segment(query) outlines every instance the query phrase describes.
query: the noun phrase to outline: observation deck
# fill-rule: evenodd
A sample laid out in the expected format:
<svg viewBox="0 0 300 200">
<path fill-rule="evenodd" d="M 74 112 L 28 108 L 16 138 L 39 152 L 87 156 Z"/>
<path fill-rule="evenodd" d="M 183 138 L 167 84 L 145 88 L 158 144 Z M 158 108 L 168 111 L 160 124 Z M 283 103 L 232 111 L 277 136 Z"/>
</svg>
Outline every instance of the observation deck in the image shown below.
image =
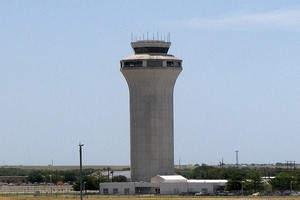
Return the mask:
<svg viewBox="0 0 300 200">
<path fill-rule="evenodd" d="M 121 60 L 121 69 L 130 68 L 151 67 L 151 68 L 158 67 L 166 67 L 181 68 L 182 66 L 181 67 L 182 60 L 175 57 L 175 56 L 168 54 L 168 51 L 171 45 L 171 42 L 167 42 L 160 40 L 140 40 L 135 42 L 131 42 L 132 49 L 133 49 L 135 54 L 129 56 Z"/>
</svg>

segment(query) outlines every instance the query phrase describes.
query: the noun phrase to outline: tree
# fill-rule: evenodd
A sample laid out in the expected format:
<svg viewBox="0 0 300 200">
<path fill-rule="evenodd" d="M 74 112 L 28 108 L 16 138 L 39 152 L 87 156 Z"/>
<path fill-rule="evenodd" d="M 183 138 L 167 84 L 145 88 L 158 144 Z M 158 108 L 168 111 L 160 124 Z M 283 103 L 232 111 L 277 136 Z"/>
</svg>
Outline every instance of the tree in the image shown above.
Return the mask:
<svg viewBox="0 0 300 200">
<path fill-rule="evenodd" d="M 245 188 L 248 189 L 253 190 L 251 191 L 255 192 L 259 190 L 262 190 L 264 186 L 263 187 L 263 182 L 261 178 L 261 173 L 257 171 L 255 171 L 248 173 L 247 180 L 247 181 L 245 185 Z"/>
<path fill-rule="evenodd" d="M 112 170 L 110 167 L 103 168 L 104 171 L 107 171 L 107 176 L 109 180 L 109 176 L 111 175 L 109 175 Z"/>
<path fill-rule="evenodd" d="M 66 182 L 73 182 L 77 179 L 76 178 L 77 175 L 75 171 L 65 171 L 64 173 L 64 177 L 63 181 Z"/>
<path fill-rule="evenodd" d="M 99 180 L 98 182 L 97 178 L 90 176 L 84 176 L 82 181 L 82 184 L 86 185 L 85 186 L 85 190 L 98 190 L 99 186 Z M 80 181 L 78 178 L 74 183 L 73 185 L 73 189 L 76 191 L 79 191 L 80 189 Z"/>
<path fill-rule="evenodd" d="M 127 182 L 127 180 L 126 176 L 120 175 L 116 176 L 115 175 L 112 179 L 112 182 Z"/>
<path fill-rule="evenodd" d="M 189 169 L 177 169 L 176 172 L 176 174 L 180 175 L 188 179 L 192 179 L 193 177 L 193 171 Z"/>
<path fill-rule="evenodd" d="M 295 190 L 299 190 L 300 186 L 300 169 L 296 169 L 298 170 L 295 170 L 293 174 L 294 176 L 294 182 L 292 184 L 292 189 Z"/>
<path fill-rule="evenodd" d="M 83 179 L 82 183 L 85 183 L 85 189 L 88 190 L 99 190 L 99 183 L 102 182 L 108 182 L 108 181 L 107 177 L 96 177 L 88 175 L 86 176 L 84 176 Z M 80 189 L 80 180 L 78 179 L 74 182 L 73 187 L 73 188 L 75 191 L 79 191 Z"/>
<path fill-rule="evenodd" d="M 270 181 L 270 183 L 272 187 L 273 190 L 278 190 L 282 192 L 286 190 L 290 190 L 290 187 L 292 183 L 292 181 L 294 181 L 293 177 L 289 174 L 285 172 L 280 172 L 282 173 L 277 174 L 275 178 Z"/>
<path fill-rule="evenodd" d="M 233 191 L 238 191 L 242 190 L 243 184 L 244 182 L 245 184 L 246 177 L 246 173 L 241 170 L 234 168 L 236 169 L 230 169 L 230 171 L 228 175 L 229 176 L 228 181 L 226 186 L 226 190 Z"/>
<path fill-rule="evenodd" d="M 210 166 L 199 166 L 192 170 L 192 178 L 199 179 L 219 179 L 223 178 L 223 172 L 221 168 L 218 168 Z"/>
<path fill-rule="evenodd" d="M 44 178 L 44 177 L 40 171 L 35 171 L 37 172 L 31 172 L 28 177 L 29 182 L 35 183 L 36 182 L 38 183 L 43 182 Z"/>
</svg>

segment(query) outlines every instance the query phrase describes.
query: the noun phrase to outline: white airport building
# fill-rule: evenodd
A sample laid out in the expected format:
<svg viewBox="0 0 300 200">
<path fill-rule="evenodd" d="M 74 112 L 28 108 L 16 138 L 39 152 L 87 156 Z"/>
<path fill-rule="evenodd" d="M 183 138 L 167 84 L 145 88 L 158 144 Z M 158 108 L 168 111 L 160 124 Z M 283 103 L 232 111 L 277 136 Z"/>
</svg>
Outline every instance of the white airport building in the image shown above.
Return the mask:
<svg viewBox="0 0 300 200">
<path fill-rule="evenodd" d="M 122 195 L 145 194 L 156 194 L 169 195 L 192 194 L 198 193 L 209 194 L 213 194 L 217 191 L 224 191 L 225 186 L 228 180 L 189 180 L 179 175 L 157 175 L 151 179 L 151 182 L 118 182 L 100 183 L 99 188 L 100 194 L 105 195 Z"/>
</svg>

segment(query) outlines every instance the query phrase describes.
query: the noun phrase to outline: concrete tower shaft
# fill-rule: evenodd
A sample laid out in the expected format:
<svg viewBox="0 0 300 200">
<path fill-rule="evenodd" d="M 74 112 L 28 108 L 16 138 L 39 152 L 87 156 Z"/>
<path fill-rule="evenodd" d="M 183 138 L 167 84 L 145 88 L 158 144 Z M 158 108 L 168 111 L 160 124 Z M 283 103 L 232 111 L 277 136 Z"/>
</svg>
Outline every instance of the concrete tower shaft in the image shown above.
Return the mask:
<svg viewBox="0 0 300 200">
<path fill-rule="evenodd" d="M 174 144 L 173 111 L 173 93 L 176 80 L 182 69 L 181 64 L 181 60 L 167 54 L 170 44 L 169 42 L 157 41 L 139 41 L 131 44 L 136 54 L 121 60 L 121 70 L 129 86 L 130 100 L 130 135 L 131 169 L 131 177 L 132 181 L 149 181 L 155 175 L 174 175 Z"/>
</svg>

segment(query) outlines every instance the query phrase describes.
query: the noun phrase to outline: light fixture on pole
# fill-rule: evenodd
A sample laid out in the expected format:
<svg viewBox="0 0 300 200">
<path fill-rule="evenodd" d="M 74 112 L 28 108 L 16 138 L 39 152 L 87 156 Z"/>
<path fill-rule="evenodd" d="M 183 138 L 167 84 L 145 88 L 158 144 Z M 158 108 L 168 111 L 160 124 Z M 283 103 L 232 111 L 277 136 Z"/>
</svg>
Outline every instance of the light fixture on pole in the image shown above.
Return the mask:
<svg viewBox="0 0 300 200">
<path fill-rule="evenodd" d="M 293 181 L 290 181 L 290 194 L 292 194 L 292 189 L 293 191 L 292 184 L 293 186 Z"/>
</svg>

